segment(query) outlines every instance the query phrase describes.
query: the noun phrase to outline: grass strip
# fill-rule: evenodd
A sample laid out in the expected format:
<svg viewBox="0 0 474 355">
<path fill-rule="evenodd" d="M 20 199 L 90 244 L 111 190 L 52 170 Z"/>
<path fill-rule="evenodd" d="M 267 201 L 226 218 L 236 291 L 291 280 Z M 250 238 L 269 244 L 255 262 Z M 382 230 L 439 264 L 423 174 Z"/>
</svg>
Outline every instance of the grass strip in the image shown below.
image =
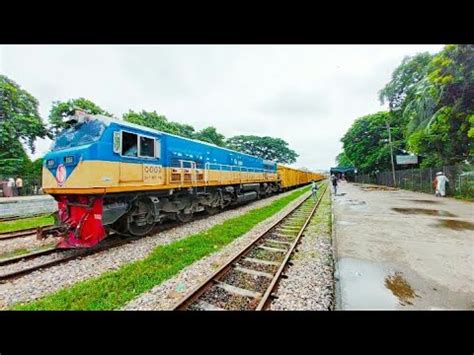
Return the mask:
<svg viewBox="0 0 474 355">
<path fill-rule="evenodd" d="M 54 220 L 53 216 L 47 215 L 45 216 L 33 217 L 29 218 L 25 218 L 9 221 L 0 222 L 0 233 L 4 233 L 23 230 L 31 228 L 46 226 L 54 224 Z"/>
<path fill-rule="evenodd" d="M 144 259 L 127 264 L 116 270 L 104 273 L 98 277 L 80 282 L 39 299 L 25 304 L 16 304 L 11 307 L 16 310 L 111 310 L 120 308 L 139 295 L 170 278 L 192 263 L 218 250 L 249 231 L 256 225 L 278 212 L 291 202 L 309 190 L 309 186 L 299 189 L 286 196 L 279 199 L 264 207 L 252 210 L 240 216 L 232 218 L 207 230 L 190 236 L 170 244 L 159 246 Z"/>
<path fill-rule="evenodd" d="M 55 242 L 49 244 L 37 247 L 29 248 L 21 248 L 10 251 L 5 253 L 1 253 L 0 256 L 0 261 L 3 260 L 15 257 L 22 255 L 24 255 L 39 251 L 48 249 L 52 247 L 57 243 Z"/>
</svg>

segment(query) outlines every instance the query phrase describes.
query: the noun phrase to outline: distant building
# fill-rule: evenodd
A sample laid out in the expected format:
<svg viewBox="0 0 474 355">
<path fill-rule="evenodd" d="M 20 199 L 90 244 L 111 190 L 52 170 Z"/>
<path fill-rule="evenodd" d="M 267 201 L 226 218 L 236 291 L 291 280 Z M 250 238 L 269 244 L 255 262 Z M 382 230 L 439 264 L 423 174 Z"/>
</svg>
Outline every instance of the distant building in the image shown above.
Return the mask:
<svg viewBox="0 0 474 355">
<path fill-rule="evenodd" d="M 330 169 L 330 174 L 333 174 L 339 177 L 341 177 L 343 173 L 344 174 L 345 179 L 349 181 L 354 181 L 355 179 L 355 174 L 357 173 L 357 169 L 354 167 L 334 167 Z"/>
</svg>

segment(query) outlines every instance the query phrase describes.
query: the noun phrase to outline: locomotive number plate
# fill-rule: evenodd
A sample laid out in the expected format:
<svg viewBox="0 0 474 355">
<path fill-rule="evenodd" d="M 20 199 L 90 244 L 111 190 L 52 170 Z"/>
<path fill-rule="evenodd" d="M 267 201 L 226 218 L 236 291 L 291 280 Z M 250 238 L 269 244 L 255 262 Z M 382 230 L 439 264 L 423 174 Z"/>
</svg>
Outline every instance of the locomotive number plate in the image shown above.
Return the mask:
<svg viewBox="0 0 474 355">
<path fill-rule="evenodd" d="M 163 170 L 161 166 L 159 165 L 143 165 L 143 174 L 144 182 L 156 184 L 154 183 L 162 183 L 163 175 Z"/>
</svg>

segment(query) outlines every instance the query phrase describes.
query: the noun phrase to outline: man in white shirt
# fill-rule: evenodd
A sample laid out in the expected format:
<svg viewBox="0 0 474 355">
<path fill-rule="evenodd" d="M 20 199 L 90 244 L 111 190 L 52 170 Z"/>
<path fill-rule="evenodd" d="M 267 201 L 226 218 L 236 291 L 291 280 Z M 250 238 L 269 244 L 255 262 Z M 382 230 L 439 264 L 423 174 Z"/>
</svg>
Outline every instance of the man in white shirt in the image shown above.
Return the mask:
<svg viewBox="0 0 474 355">
<path fill-rule="evenodd" d="M 444 172 L 438 172 L 436 175 L 436 190 L 435 195 L 438 196 L 445 197 L 446 195 L 446 183 L 450 181 L 448 179 L 443 173 Z"/>
</svg>

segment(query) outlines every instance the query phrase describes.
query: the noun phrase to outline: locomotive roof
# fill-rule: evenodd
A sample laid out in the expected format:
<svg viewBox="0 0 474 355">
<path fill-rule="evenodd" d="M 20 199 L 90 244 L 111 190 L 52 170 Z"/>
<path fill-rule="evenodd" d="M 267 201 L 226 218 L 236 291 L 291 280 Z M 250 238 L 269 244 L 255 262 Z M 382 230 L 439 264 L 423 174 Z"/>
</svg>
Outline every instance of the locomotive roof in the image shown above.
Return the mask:
<svg viewBox="0 0 474 355">
<path fill-rule="evenodd" d="M 101 115 L 89 115 L 92 117 L 99 119 L 105 123 L 109 124 L 112 123 L 116 123 L 125 126 L 131 127 L 152 133 L 159 133 L 164 134 L 175 137 L 185 140 L 206 145 L 217 148 L 244 155 L 254 158 L 261 159 L 265 162 L 269 162 L 274 164 L 278 164 L 276 162 L 267 160 L 245 153 L 236 151 L 228 148 L 222 147 L 216 145 L 211 143 L 193 139 L 184 137 L 170 133 L 161 131 L 159 130 L 136 124 L 125 121 L 112 117 Z"/>
</svg>

